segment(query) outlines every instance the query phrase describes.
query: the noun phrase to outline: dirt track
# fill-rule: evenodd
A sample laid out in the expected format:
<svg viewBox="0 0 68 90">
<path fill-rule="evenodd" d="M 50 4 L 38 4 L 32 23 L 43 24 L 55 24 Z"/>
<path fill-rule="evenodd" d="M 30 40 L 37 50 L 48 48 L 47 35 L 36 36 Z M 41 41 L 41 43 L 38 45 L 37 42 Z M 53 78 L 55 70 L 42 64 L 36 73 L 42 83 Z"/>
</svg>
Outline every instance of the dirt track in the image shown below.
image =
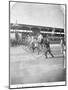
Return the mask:
<svg viewBox="0 0 68 90">
<path fill-rule="evenodd" d="M 11 47 L 10 50 L 10 83 L 13 84 L 24 84 L 28 83 L 26 84 L 33 83 L 40 83 L 52 81 L 61 81 L 65 80 L 65 76 L 63 64 L 63 57 L 60 50 L 60 46 L 56 45 L 57 46 L 51 46 L 52 52 L 53 53 L 55 57 L 54 58 L 50 58 L 50 55 L 48 59 L 45 58 L 44 53 L 40 53 L 39 56 L 35 50 L 35 53 L 32 53 L 31 49 L 30 51 L 26 46 L 26 48 L 23 46 L 15 47 Z"/>
</svg>

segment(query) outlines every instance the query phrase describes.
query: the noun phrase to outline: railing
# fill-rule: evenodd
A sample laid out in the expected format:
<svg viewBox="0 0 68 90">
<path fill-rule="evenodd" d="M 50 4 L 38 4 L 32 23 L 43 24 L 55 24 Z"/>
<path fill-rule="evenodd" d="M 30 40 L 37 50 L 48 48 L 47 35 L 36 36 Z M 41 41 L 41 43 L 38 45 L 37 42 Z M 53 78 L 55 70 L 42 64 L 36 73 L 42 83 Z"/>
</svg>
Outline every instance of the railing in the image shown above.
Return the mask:
<svg viewBox="0 0 68 90">
<path fill-rule="evenodd" d="M 10 30 L 10 35 L 13 33 L 15 33 L 15 39 L 13 39 L 10 37 L 11 42 L 10 40 L 11 46 L 12 46 L 16 45 L 14 46 L 19 45 L 21 44 L 26 45 L 25 39 L 27 36 L 27 33 L 32 33 L 34 31 L 30 30 Z M 43 34 L 44 34 L 45 37 L 45 34 L 50 34 L 52 35 L 48 37 L 50 40 L 51 45 L 52 43 L 55 44 L 60 43 L 60 39 L 63 37 L 59 35 L 65 35 L 65 33 L 57 32 L 52 32 L 46 31 L 48 32 L 44 31 L 39 31 Z M 19 39 L 19 35 L 17 39 L 16 32 L 18 36 L 18 33 L 23 33 L 23 35 L 21 35 L 21 40 Z M 25 32 L 26 34 L 26 35 L 24 34 Z M 58 34 L 59 36 L 60 37 L 57 36 Z M 24 36 L 25 38 L 23 38 Z M 56 36 L 55 37 L 55 35 L 56 35 Z"/>
</svg>

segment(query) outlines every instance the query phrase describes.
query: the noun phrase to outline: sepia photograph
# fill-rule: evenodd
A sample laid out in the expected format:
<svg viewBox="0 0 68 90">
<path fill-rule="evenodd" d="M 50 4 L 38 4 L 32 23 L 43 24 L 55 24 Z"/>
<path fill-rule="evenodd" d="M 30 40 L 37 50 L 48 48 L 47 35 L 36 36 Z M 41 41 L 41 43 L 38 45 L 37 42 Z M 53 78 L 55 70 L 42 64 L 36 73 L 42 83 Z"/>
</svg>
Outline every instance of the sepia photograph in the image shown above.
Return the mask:
<svg viewBox="0 0 68 90">
<path fill-rule="evenodd" d="M 47 3 L 33 2 L 15 1 L 9 1 L 9 88 L 20 88 L 37 87 L 56 86 L 65 86 L 66 84 L 66 39 L 67 35 L 66 26 L 66 4 Z"/>
</svg>

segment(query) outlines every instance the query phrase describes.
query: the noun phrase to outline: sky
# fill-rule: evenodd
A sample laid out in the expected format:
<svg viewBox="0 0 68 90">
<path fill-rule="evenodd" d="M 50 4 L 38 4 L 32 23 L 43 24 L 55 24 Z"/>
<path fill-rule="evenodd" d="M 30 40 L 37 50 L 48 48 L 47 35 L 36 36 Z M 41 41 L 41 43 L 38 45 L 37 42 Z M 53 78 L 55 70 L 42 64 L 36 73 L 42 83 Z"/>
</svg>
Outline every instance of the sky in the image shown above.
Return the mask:
<svg viewBox="0 0 68 90">
<path fill-rule="evenodd" d="M 56 5 L 52 4 L 44 4 L 30 3 L 20 3 L 16 2 L 18 3 L 14 2 L 11 2 L 10 5 L 10 23 L 16 23 L 16 20 L 18 24 L 24 24 L 35 25 L 44 26 L 51 27 L 60 28 L 64 28 L 65 24 L 64 25 L 64 20 L 65 12 L 64 14 L 65 6 L 63 5 L 58 5 L 54 4 Z"/>
</svg>

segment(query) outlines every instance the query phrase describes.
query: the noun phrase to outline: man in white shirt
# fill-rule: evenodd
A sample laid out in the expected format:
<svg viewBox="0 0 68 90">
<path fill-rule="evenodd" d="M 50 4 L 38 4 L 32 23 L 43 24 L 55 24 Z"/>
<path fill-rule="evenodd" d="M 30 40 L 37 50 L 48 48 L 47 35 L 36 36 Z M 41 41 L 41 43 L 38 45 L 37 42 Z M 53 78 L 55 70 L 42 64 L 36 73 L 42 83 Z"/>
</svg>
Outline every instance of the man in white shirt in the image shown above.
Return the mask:
<svg viewBox="0 0 68 90">
<path fill-rule="evenodd" d="M 37 38 L 39 46 L 40 51 L 43 47 L 43 35 L 40 33 L 39 33 Z"/>
<path fill-rule="evenodd" d="M 37 40 L 38 38 L 38 41 L 41 45 L 43 38 L 42 34 L 39 34 Z"/>
</svg>

